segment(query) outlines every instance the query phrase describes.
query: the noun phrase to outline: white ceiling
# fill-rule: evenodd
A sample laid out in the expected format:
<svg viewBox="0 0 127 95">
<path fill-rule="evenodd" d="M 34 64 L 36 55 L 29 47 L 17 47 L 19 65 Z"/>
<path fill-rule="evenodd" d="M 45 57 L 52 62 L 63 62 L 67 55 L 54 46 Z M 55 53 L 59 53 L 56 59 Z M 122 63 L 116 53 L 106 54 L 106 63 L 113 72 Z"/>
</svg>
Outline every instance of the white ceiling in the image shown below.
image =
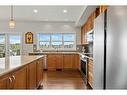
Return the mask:
<svg viewBox="0 0 127 95">
<path fill-rule="evenodd" d="M 14 6 L 14 12 L 13 12 L 15 20 L 18 21 L 47 21 L 48 18 L 48 21 L 58 21 L 62 22 L 60 21 L 73 22 L 77 22 L 81 16 L 83 12 L 86 7 L 87 6 Z M 9 20 L 10 16 L 10 6 L 0 6 L 0 18 L 1 22 L 3 20 Z M 38 10 L 38 13 L 34 13 L 33 10 L 36 9 Z M 64 8 L 66 11 L 67 9 L 67 13 L 63 13 Z"/>
</svg>

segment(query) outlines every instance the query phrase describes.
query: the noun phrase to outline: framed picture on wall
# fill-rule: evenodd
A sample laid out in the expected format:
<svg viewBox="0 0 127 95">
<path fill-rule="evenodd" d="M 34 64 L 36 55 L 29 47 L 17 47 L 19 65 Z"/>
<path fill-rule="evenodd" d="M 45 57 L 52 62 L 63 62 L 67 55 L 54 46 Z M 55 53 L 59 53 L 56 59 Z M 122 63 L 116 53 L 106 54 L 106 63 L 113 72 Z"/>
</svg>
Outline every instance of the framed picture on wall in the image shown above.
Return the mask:
<svg viewBox="0 0 127 95">
<path fill-rule="evenodd" d="M 27 32 L 25 35 L 25 43 L 28 44 L 33 44 L 33 33 L 31 32 Z"/>
</svg>

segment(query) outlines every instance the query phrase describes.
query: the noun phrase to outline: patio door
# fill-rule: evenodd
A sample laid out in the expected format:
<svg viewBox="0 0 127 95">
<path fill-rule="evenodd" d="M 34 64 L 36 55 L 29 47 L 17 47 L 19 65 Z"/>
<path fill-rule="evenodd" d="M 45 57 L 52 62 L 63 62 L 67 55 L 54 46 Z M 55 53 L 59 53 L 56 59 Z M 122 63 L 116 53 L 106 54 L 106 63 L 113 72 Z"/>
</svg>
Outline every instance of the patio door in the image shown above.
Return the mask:
<svg viewBox="0 0 127 95">
<path fill-rule="evenodd" d="M 0 34 L 0 58 L 1 58 L 5 57 L 6 51 L 6 38 L 5 34 Z"/>
<path fill-rule="evenodd" d="M 16 34 L 15 36 L 15 34 L 11 35 L 13 34 L 7 36 L 9 36 L 8 39 L 9 37 L 8 41 L 9 39 L 9 45 L 8 43 L 9 47 L 9 55 L 12 56 L 19 56 L 21 53 L 21 36 Z"/>
<path fill-rule="evenodd" d="M 2 58 L 8 56 L 19 56 L 21 53 L 21 38 L 20 34 L 0 34 L 0 58 Z"/>
</svg>

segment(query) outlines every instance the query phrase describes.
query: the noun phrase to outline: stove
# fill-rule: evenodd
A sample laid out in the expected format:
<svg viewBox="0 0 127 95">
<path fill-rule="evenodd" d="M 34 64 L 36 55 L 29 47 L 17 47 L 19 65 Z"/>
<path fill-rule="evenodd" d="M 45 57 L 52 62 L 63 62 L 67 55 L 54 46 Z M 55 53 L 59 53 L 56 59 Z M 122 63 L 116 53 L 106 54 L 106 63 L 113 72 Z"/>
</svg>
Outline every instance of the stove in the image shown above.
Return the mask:
<svg viewBox="0 0 127 95">
<path fill-rule="evenodd" d="M 87 59 L 88 57 L 87 56 L 82 54 L 83 55 L 80 55 L 81 68 L 81 73 L 83 77 L 84 82 L 87 84 Z"/>
</svg>

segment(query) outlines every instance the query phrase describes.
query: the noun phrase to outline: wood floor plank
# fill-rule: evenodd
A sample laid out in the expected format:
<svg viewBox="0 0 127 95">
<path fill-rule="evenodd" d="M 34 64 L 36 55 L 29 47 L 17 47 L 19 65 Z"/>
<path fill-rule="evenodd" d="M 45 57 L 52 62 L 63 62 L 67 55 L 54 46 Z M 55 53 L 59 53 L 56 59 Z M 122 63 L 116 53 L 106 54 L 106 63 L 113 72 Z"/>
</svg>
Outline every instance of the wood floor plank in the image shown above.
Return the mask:
<svg viewBox="0 0 127 95">
<path fill-rule="evenodd" d="M 59 89 L 63 89 L 67 90 L 69 89 L 73 90 L 75 89 L 79 89 L 84 90 L 82 89 L 87 89 L 87 87 L 83 81 L 83 80 L 79 71 L 75 70 L 66 70 L 68 71 L 64 70 L 66 71 L 44 71 L 44 76 L 43 85 L 43 89 L 57 89 L 55 90 Z"/>
</svg>

